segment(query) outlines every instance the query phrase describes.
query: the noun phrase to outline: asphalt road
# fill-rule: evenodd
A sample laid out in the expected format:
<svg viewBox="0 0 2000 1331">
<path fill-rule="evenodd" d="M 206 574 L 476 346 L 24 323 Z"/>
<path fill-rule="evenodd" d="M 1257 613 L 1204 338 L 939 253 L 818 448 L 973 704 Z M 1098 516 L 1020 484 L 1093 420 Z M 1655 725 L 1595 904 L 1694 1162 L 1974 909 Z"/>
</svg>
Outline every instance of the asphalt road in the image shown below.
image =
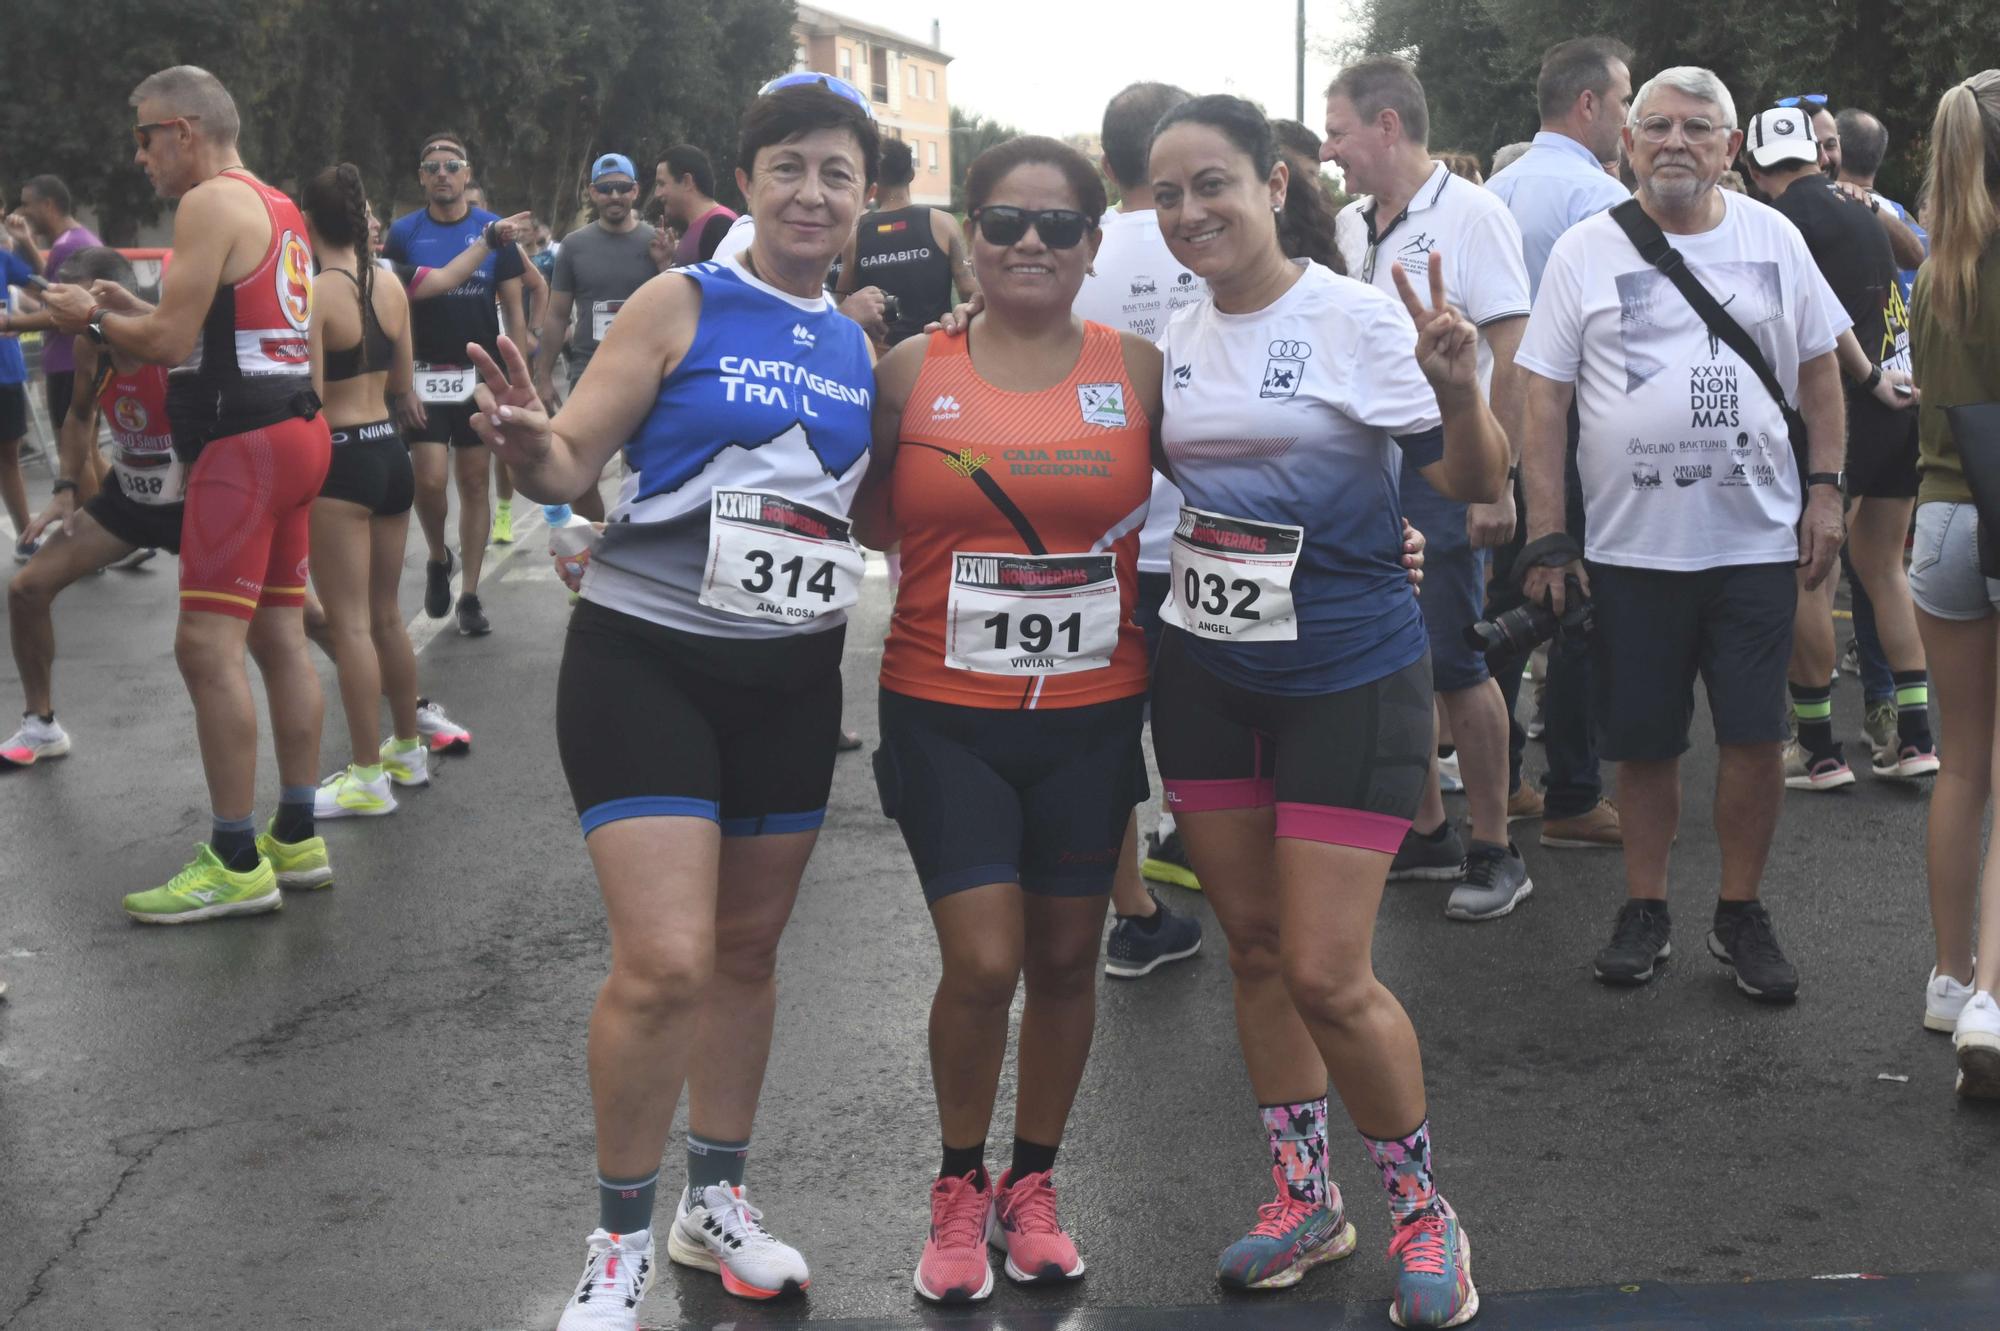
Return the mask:
<svg viewBox="0 0 2000 1331">
<path fill-rule="evenodd" d="M 206 805 L 186 700 L 171 660 L 173 562 L 84 581 L 59 604 L 58 704 L 77 751 L 62 762 L 0 778 L 0 973 L 12 986 L 0 1010 L 0 1331 L 106 1328 L 549 1328 L 576 1274 L 594 1214 L 591 1128 L 583 1068 L 585 1017 L 606 963 L 605 926 L 554 750 L 553 685 L 567 608 L 531 530 L 482 590 L 496 632 L 481 641 L 440 634 L 422 650 L 423 683 L 476 737 L 392 818 L 329 827 L 338 885 L 267 916 L 175 930 L 133 927 L 118 896 L 166 880 L 206 831 Z M 1948 1041 L 1918 1026 L 1929 955 L 1921 792 L 1864 778 L 1852 792 L 1789 795 L 1767 895 L 1805 986 L 1795 1008 L 1754 1008 L 1701 948 L 1717 862 L 1705 816 L 1684 827 L 1674 869 L 1678 955 L 1650 988 L 1615 993 L 1588 977 L 1622 891 L 1615 854 L 1541 851 L 1522 824 L 1536 894 L 1507 921 L 1467 926 L 1442 919 L 1445 886 L 1392 887 L 1376 941 L 1379 970 L 1411 1011 L 1423 1040 L 1442 1184 L 1468 1223 L 1493 1326 L 1990 1326 L 2000 1289 L 1992 1280 L 1727 1287 L 1845 1273 L 1976 1273 L 2000 1270 L 2000 1110 L 1956 1101 Z M 842 760 L 829 819 L 782 953 L 779 1027 L 749 1173 L 770 1225 L 813 1263 L 810 1297 L 783 1307 L 745 1306 L 706 1277 L 665 1269 L 645 1307 L 647 1326 L 791 1324 L 1156 1327 L 1385 1325 L 1387 1220 L 1357 1142 L 1332 1157 L 1362 1235 L 1359 1255 L 1288 1293 L 1248 1302 L 1221 1297 L 1213 1261 L 1270 1192 L 1257 1121 L 1238 1058 L 1219 934 L 1196 961 L 1103 990 L 1096 1047 L 1059 1167 L 1066 1220 L 1091 1263 L 1087 1279 L 1066 1291 L 1001 1291 L 972 1317 L 921 1312 L 910 1290 L 937 1146 L 923 1035 L 936 951 L 907 856 L 857 754 Z M 849 637 L 849 719 L 869 738 L 887 585 L 874 579 Z M 1690 812 L 1706 808 L 1713 749 L 1700 743 L 1689 764 Z M 1836 710 L 1844 732 L 1859 737 L 1859 699 L 1844 681 Z M 328 770 L 344 744 L 328 666 Z M 680 1185 L 677 1143 L 662 1181 L 663 1208 Z M 404 604 L 418 604 L 421 553 L 414 546 Z M 266 737 L 259 817 L 275 797 Z M 1008 1138 L 1009 1085 L 992 1140 Z"/>
</svg>

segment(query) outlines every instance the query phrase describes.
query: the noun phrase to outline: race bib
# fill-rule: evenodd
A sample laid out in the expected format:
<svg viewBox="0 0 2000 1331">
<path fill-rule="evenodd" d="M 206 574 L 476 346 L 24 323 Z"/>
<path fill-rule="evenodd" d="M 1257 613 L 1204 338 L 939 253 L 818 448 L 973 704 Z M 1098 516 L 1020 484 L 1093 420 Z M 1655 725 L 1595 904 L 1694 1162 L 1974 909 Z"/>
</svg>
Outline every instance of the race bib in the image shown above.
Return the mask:
<svg viewBox="0 0 2000 1331">
<path fill-rule="evenodd" d="M 623 306 L 625 300 L 593 302 L 592 329 L 592 338 L 594 343 L 601 343 L 605 340 L 616 314 Z"/>
<path fill-rule="evenodd" d="M 856 604 L 864 569 L 863 554 L 852 538 L 848 521 L 773 492 L 748 490 L 715 490 L 711 500 L 709 553 L 699 603 L 742 616 L 794 624 L 807 623 Z"/>
<path fill-rule="evenodd" d="M 949 595 L 945 662 L 951 668 L 996 675 L 1072 674 L 1107 667 L 1116 648 L 1121 622 L 1121 600 L 1114 553 L 1039 556 L 953 552 Z"/>
<path fill-rule="evenodd" d="M 437 404 L 463 404 L 472 400 L 477 381 L 476 371 L 470 366 L 436 365 L 419 362 L 414 364 L 416 393 L 423 402 Z"/>
<path fill-rule="evenodd" d="M 149 506 L 163 506 L 181 503 L 184 497 L 185 467 L 179 458 L 170 452 L 146 455 L 149 465 L 137 465 L 122 458 L 114 463 L 113 471 L 122 493 L 133 502 Z"/>
<path fill-rule="evenodd" d="M 1205 638 L 1228 642 L 1294 641 L 1299 636 L 1290 586 L 1303 543 L 1303 528 L 1234 518 L 1183 506 L 1171 548 L 1172 591 L 1162 611 L 1162 619 Z"/>
</svg>

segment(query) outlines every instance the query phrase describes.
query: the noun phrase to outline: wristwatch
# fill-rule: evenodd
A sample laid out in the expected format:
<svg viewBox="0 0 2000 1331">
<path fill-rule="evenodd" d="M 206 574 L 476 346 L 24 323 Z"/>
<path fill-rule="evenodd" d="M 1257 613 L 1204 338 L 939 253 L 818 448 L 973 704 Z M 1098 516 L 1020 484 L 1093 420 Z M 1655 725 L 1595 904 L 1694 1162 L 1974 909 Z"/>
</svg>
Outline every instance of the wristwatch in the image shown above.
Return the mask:
<svg viewBox="0 0 2000 1331">
<path fill-rule="evenodd" d="M 1863 391 L 1872 392 L 1882 380 L 1883 372 L 1880 364 L 1873 364 L 1868 375 L 1862 382 Z"/>
<path fill-rule="evenodd" d="M 99 346 L 107 346 L 107 338 L 104 326 L 104 320 L 108 312 L 101 306 L 94 306 L 87 316 L 86 332 L 92 342 Z"/>
<path fill-rule="evenodd" d="M 1807 474 L 1806 483 L 1808 488 L 1821 485 L 1832 486 L 1842 495 L 1846 494 L 1845 472 L 1815 472 Z"/>
<path fill-rule="evenodd" d="M 501 250 L 505 244 L 500 235 L 500 225 L 498 221 L 489 223 L 484 230 L 483 236 L 485 243 L 490 250 L 497 251 Z"/>
<path fill-rule="evenodd" d="M 73 478 L 59 477 L 52 483 L 51 495 L 67 492 L 77 492 L 79 488 L 79 482 Z"/>
</svg>

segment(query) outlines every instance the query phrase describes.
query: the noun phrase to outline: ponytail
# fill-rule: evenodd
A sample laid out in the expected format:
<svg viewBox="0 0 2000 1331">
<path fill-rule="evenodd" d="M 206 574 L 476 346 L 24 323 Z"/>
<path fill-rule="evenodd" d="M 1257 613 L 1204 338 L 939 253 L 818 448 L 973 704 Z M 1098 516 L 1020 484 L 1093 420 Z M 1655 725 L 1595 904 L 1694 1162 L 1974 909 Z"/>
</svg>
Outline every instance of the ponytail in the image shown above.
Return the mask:
<svg viewBox="0 0 2000 1331">
<path fill-rule="evenodd" d="M 2000 224 L 2000 82 L 2000 70 L 1986 70 L 1949 89 L 1941 99 L 1931 135 L 1931 159 L 1925 187 L 1930 207 L 1931 254 L 1920 275 L 1921 296 L 1934 310 L 1942 326 L 1961 338 L 1969 334 L 1978 318 L 1979 270 L 1981 259 Z"/>
<path fill-rule="evenodd" d="M 1346 268 L 1335 241 L 1335 220 L 1337 216 L 1320 175 L 1318 164 L 1289 149 L 1280 149 L 1280 157 L 1288 166 L 1289 178 L 1285 202 L 1277 220 L 1279 243 L 1287 257 L 1320 263 L 1335 273 L 1345 275 Z"/>
<path fill-rule="evenodd" d="M 363 371 L 377 368 L 366 363 L 370 329 L 381 332 L 372 301 L 374 262 L 368 246 L 369 227 L 367 199 L 360 171 L 352 162 L 342 162 L 319 173 L 307 184 L 302 196 L 303 210 L 319 233 L 334 244 L 352 247 L 356 256 L 356 278 L 363 332 L 362 343 Z"/>
</svg>

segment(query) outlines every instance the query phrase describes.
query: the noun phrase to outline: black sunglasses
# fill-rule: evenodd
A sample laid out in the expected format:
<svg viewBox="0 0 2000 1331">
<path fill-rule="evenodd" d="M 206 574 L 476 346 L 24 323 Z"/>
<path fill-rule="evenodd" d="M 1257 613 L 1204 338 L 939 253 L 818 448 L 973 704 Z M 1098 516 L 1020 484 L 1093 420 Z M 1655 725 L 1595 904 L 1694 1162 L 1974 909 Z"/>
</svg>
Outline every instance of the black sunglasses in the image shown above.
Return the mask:
<svg viewBox="0 0 2000 1331">
<path fill-rule="evenodd" d="M 1070 209 L 1027 209 L 1004 205 L 992 205 L 975 210 L 970 216 L 982 237 L 989 243 L 1002 247 L 1016 244 L 1032 226 L 1044 245 L 1051 249 L 1069 249 L 1079 244 L 1088 226 L 1087 220 L 1081 212 Z"/>
<path fill-rule="evenodd" d="M 614 182 L 607 184 L 593 183 L 591 187 L 594 192 L 607 195 L 620 196 L 635 193 L 637 189 L 636 183 L 628 182 Z"/>
<path fill-rule="evenodd" d="M 464 159 L 449 159 L 440 162 L 436 161 L 427 161 L 420 163 L 420 169 L 423 174 L 430 175 L 436 175 L 441 172 L 449 174 L 456 174 L 464 170 L 469 165 Z"/>
</svg>

